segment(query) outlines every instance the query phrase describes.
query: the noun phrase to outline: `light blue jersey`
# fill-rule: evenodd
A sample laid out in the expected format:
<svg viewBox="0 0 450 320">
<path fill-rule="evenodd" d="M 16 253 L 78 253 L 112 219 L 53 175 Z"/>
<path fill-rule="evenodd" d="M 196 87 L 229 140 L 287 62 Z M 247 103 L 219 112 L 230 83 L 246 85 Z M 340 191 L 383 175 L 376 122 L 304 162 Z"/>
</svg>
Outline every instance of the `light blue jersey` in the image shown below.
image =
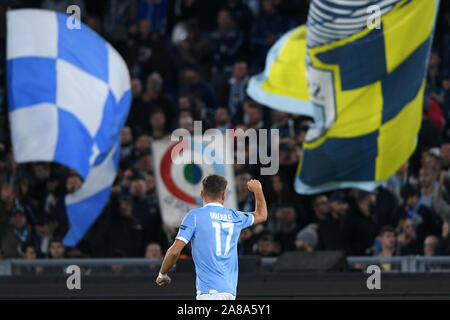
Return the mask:
<svg viewBox="0 0 450 320">
<path fill-rule="evenodd" d="M 209 294 L 211 290 L 230 293 L 236 296 L 236 290 L 238 278 L 238 261 L 237 246 L 239 237 L 241 230 L 252 225 L 255 217 L 250 213 L 246 213 L 225 208 L 218 202 L 208 204 L 201 208 L 191 210 L 184 218 L 178 232 L 177 239 L 187 243 L 191 242 L 192 248 L 192 256 L 195 264 L 196 272 L 196 282 L 197 294 Z"/>
</svg>

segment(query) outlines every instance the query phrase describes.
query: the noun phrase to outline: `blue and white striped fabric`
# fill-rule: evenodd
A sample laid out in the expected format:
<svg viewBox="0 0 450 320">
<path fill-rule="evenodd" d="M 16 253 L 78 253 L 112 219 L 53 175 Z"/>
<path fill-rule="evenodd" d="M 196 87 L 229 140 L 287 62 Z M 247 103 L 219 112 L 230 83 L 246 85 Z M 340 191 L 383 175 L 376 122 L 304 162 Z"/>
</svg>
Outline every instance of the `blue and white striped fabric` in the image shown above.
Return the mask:
<svg viewBox="0 0 450 320">
<path fill-rule="evenodd" d="M 74 246 L 84 235 L 106 205 L 118 166 L 120 146 L 119 142 L 120 132 L 126 120 L 131 102 L 130 77 L 126 64 L 114 48 L 83 23 L 80 29 L 70 29 L 67 15 L 45 10 L 27 9 L 9 11 L 7 15 L 7 68 L 9 103 L 9 113 L 13 148 L 15 160 L 20 163 L 34 161 L 58 162 L 77 171 L 84 180 L 81 190 L 66 196 L 65 200 L 70 229 L 64 240 L 65 246 Z"/>
<path fill-rule="evenodd" d="M 312 0 L 310 6 L 307 23 L 307 46 L 311 48 L 338 40 L 346 38 L 366 28 L 368 19 L 373 13 L 367 10 L 370 6 L 375 5 L 379 7 L 381 16 L 389 11 L 401 0 Z"/>
</svg>

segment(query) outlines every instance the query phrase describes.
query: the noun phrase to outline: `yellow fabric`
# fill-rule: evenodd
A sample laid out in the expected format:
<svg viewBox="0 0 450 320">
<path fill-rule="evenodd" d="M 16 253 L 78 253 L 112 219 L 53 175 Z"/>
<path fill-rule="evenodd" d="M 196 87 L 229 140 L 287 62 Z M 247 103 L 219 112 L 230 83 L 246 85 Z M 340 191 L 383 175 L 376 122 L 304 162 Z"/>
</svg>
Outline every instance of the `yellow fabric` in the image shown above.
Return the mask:
<svg viewBox="0 0 450 320">
<path fill-rule="evenodd" d="M 304 149 L 312 150 L 317 148 L 330 138 L 344 138 L 361 136 L 379 130 L 378 145 L 378 155 L 376 162 L 375 181 L 379 181 L 389 178 L 400 166 L 404 164 L 413 152 L 416 146 L 416 139 L 421 122 L 424 85 L 415 99 L 403 108 L 403 110 L 387 123 L 382 124 L 383 100 L 381 85 L 381 80 L 372 84 L 352 90 L 341 90 L 341 71 L 339 65 L 331 65 L 324 63 L 317 57 L 320 53 L 344 46 L 349 43 L 366 36 L 371 30 L 366 29 L 348 38 L 308 50 L 313 67 L 323 70 L 329 70 L 333 71 L 336 105 L 336 121 L 320 139 L 304 143 Z M 392 11 L 381 17 L 385 42 L 386 67 L 389 74 L 393 71 L 421 45 L 429 38 L 432 32 L 436 10 L 436 1 L 414 0 L 402 8 L 403 2 L 399 3 Z"/>
<path fill-rule="evenodd" d="M 304 59 L 299 59 L 299 57 L 304 57 L 306 53 L 306 26 L 303 25 L 295 29 L 284 44 L 279 56 L 277 58 L 273 63 L 269 73 L 269 77 L 263 82 L 261 88 L 268 93 L 285 96 L 302 100 L 310 101 L 306 77 L 306 69 Z"/>
</svg>

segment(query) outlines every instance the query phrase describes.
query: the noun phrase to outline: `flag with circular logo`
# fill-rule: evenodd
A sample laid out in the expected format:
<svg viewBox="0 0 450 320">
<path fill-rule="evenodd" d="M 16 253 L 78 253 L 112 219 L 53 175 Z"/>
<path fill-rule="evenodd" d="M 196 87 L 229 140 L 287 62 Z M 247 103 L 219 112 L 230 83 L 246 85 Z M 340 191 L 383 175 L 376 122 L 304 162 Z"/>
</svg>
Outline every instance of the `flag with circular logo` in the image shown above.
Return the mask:
<svg viewBox="0 0 450 320">
<path fill-rule="evenodd" d="M 201 139 L 193 138 L 175 142 L 168 139 L 154 141 L 152 145 L 157 191 L 163 220 L 165 224 L 174 227 L 179 227 L 182 220 L 189 210 L 203 206 L 202 200 L 200 194 L 202 187 L 201 180 L 209 174 L 218 174 L 226 178 L 228 182 L 224 206 L 233 209 L 237 209 L 236 195 L 233 166 L 224 160 L 229 159 L 233 151 L 229 148 L 223 148 L 224 144 L 210 143 L 205 142 Z"/>
</svg>

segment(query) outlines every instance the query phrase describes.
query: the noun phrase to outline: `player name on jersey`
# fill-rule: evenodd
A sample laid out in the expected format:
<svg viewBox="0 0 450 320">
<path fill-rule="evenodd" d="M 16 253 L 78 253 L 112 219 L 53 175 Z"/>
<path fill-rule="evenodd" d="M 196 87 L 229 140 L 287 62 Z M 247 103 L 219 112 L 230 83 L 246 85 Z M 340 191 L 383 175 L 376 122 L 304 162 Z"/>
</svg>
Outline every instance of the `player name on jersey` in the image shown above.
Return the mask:
<svg viewBox="0 0 450 320">
<path fill-rule="evenodd" d="M 219 220 L 223 221 L 227 221 L 232 222 L 232 218 L 231 214 L 223 214 L 214 212 L 210 212 L 210 215 L 211 219 Z"/>
</svg>

